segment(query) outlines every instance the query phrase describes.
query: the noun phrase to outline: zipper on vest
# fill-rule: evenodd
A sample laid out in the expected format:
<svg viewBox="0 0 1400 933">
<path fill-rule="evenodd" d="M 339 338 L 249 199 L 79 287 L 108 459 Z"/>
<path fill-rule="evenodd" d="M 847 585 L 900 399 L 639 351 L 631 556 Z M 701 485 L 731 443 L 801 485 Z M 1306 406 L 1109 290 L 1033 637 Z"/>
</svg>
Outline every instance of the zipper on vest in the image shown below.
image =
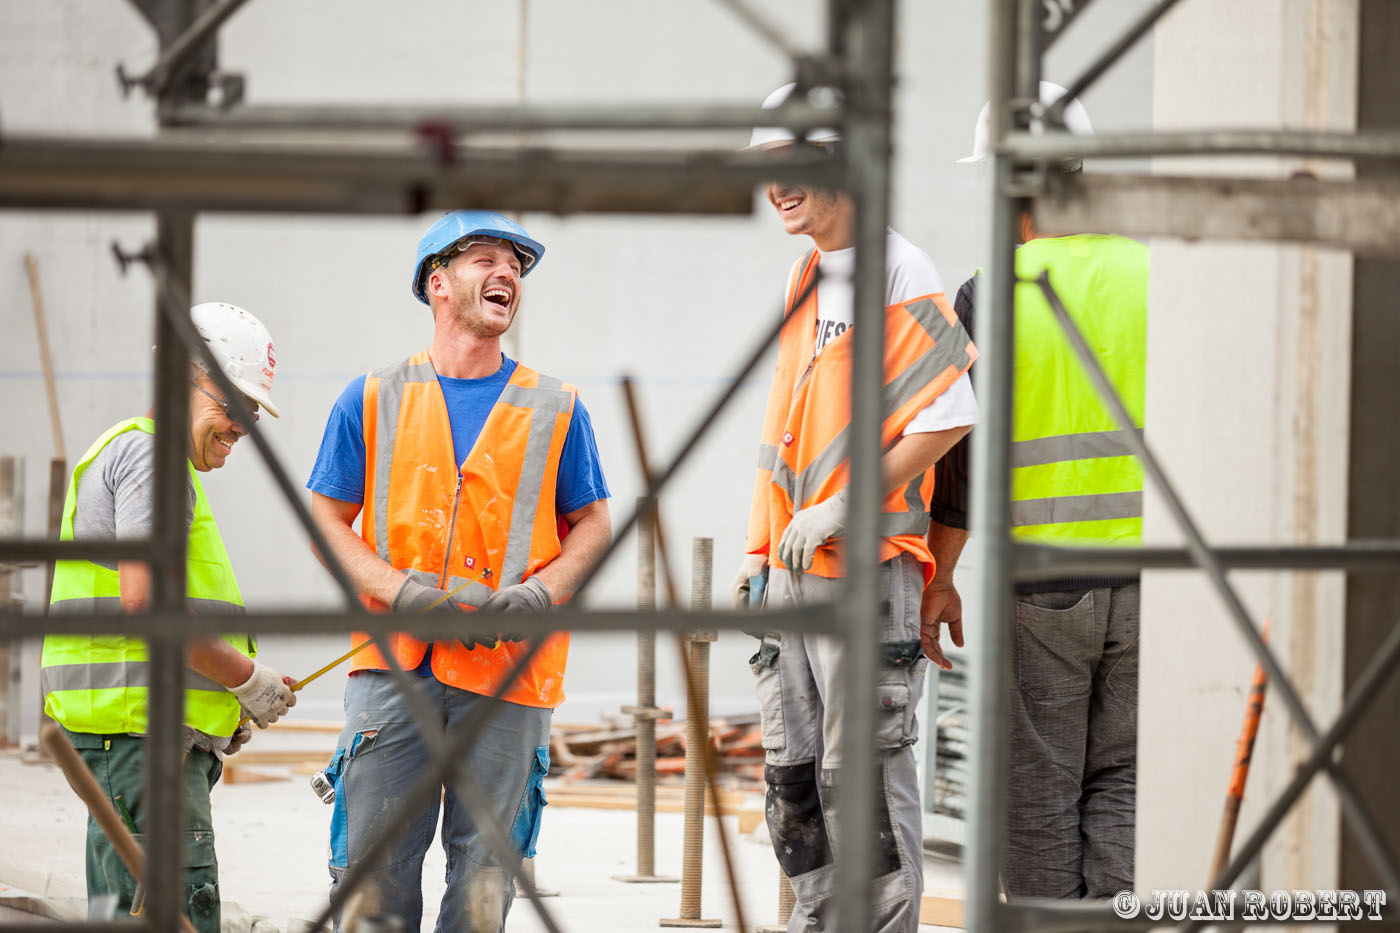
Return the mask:
<svg viewBox="0 0 1400 933">
<path fill-rule="evenodd" d="M 454 498 L 447 538 L 447 543 L 443 569 L 439 586 L 440 589 L 447 590 L 453 537 L 455 530 L 455 521 L 460 500 L 460 493 L 462 482 L 462 475 L 459 467 L 454 494 Z"/>
</svg>

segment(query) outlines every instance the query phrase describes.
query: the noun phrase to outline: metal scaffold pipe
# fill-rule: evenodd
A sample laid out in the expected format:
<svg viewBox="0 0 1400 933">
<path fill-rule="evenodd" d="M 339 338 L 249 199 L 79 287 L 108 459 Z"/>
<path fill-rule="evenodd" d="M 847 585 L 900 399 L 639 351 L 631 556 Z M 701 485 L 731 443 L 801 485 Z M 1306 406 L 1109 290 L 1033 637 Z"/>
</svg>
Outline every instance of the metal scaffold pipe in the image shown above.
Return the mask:
<svg viewBox="0 0 1400 933">
<path fill-rule="evenodd" d="M 717 637 L 716 631 L 696 631 L 688 634 L 687 675 L 687 706 L 684 805 L 684 845 L 680 916 L 673 919 L 662 919 L 659 924 L 664 927 L 693 927 L 716 928 L 723 924 L 717 919 L 702 919 L 701 914 L 705 792 L 707 783 L 707 750 L 709 734 L 709 647 Z M 693 542 L 691 609 L 708 610 L 711 606 L 713 539 L 696 537 Z"/>
<path fill-rule="evenodd" d="M 633 716 L 636 730 L 636 758 L 637 870 L 635 875 L 614 875 L 615 880 L 636 883 L 678 881 L 674 876 L 658 876 L 655 871 L 655 795 L 656 719 L 669 717 L 671 711 L 656 708 L 656 666 L 655 657 L 656 635 L 655 631 L 638 631 L 637 638 L 638 697 L 636 706 L 624 706 L 622 711 Z M 637 525 L 637 609 L 643 611 L 656 608 L 656 561 L 655 510 L 647 508 L 647 499 L 640 497 L 637 504 L 639 519 Z"/>
</svg>

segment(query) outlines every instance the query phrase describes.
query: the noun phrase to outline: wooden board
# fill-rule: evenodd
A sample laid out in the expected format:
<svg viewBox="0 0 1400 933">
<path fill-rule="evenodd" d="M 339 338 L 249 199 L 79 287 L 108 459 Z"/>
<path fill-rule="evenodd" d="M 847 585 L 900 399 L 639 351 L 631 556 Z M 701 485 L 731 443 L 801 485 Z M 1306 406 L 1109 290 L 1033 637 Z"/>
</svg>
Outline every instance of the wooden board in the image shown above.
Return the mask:
<svg viewBox="0 0 1400 933">
<path fill-rule="evenodd" d="M 918 923 L 962 929 L 964 924 L 964 903 L 963 899 L 923 895 Z"/>
</svg>

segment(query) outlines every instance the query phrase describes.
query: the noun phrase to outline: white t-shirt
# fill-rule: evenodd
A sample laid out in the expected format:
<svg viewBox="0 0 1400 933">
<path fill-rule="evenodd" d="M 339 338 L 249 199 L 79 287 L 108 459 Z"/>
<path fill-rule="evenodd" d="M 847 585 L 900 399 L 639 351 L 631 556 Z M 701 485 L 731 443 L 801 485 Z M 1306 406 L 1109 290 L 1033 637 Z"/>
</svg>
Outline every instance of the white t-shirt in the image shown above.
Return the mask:
<svg viewBox="0 0 1400 933">
<path fill-rule="evenodd" d="M 817 316 L 815 349 L 819 352 L 828 342 L 846 331 L 853 324 L 853 291 L 852 278 L 856 250 L 852 248 L 821 252 L 818 268 L 821 274 L 817 287 Z M 944 291 L 944 285 L 932 261 L 925 252 L 891 229 L 887 237 L 887 268 L 885 305 L 890 305 Z M 967 373 L 963 373 L 952 385 L 912 419 L 903 431 L 904 435 L 933 432 L 975 424 L 977 412 L 975 396 Z"/>
</svg>

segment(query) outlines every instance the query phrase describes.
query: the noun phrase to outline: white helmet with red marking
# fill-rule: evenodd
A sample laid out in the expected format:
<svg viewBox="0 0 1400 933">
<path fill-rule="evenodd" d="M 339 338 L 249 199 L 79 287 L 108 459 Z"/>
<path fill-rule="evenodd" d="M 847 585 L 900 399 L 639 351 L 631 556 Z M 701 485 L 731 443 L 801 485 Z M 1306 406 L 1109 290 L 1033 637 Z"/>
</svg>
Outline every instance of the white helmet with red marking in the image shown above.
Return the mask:
<svg viewBox="0 0 1400 933">
<path fill-rule="evenodd" d="M 205 302 L 190 308 L 191 319 L 225 374 L 237 389 L 274 417 L 281 417 L 270 396 L 275 369 L 275 349 L 270 333 L 257 317 L 242 308 L 223 302 Z"/>
</svg>

